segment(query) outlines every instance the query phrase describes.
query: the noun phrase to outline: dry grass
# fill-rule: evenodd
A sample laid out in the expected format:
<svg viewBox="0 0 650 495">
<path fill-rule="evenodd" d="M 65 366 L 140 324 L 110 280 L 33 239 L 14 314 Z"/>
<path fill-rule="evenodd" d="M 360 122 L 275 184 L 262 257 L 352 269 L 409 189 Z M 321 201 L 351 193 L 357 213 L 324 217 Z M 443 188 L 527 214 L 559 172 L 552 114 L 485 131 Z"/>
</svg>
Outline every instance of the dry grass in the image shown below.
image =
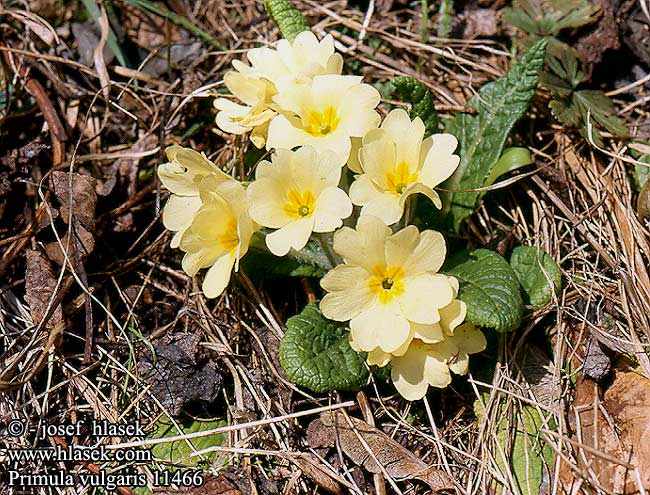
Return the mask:
<svg viewBox="0 0 650 495">
<path fill-rule="evenodd" d="M 138 419 L 150 428 L 166 411 L 136 363 L 149 344 L 167 333 L 186 332 L 199 335 L 202 349 L 218 367 L 225 383 L 212 407 L 199 413 L 227 419 L 226 439 L 211 467 L 215 474 L 227 462 L 240 489 L 255 493 L 322 493 L 292 458 L 308 453 L 321 454 L 308 443 L 304 428 L 320 409 L 345 406 L 349 413 L 373 422 L 428 462 L 446 471 L 456 481 L 459 493 L 519 493 L 506 461 L 514 429 L 499 433 L 503 418 L 515 426 L 523 406 L 534 408 L 543 419 L 540 438 L 556 454 L 545 481 L 546 493 L 563 493 L 561 459 L 572 465 L 575 479 L 584 481 L 575 493 L 608 493 L 581 459 L 585 454 L 611 458 L 577 438 L 572 385 L 581 374 L 587 336 L 593 333 L 614 342 L 621 354 L 636 358 L 644 375 L 650 377 L 647 348 L 650 329 L 649 231 L 636 215 L 629 177 L 631 165 L 615 155 L 627 155 L 623 143 L 607 141 L 612 158 L 592 150 L 581 138 L 550 125 L 543 129 L 545 101 L 535 102 L 541 120 L 532 144 L 539 173 L 503 193 L 498 204 L 488 201 L 469 223 L 465 237 L 471 245 L 497 245 L 501 250 L 517 244 L 541 246 L 562 266 L 565 284 L 553 303 L 530 313 L 519 332 L 496 339 L 492 382 L 470 376 L 469 385 L 430 395 L 429 402 L 411 404 L 390 395 L 390 388 L 375 383 L 358 397 L 336 394 L 314 397 L 288 383 L 277 362 L 277 346 L 285 318 L 296 312 L 315 289 L 277 279 L 254 283 L 242 274 L 231 291 L 215 302 L 204 299 L 196 282 L 180 271 L 178 254 L 168 248 L 169 235 L 162 230 L 159 211 L 165 196 L 151 174 L 167 145 L 179 142 L 203 151 L 239 179 L 248 179 L 250 172 L 239 164 L 249 144 L 240 138 L 222 134 L 206 121 L 189 138 L 181 138 L 199 116 L 210 116 L 209 97 L 220 88 L 222 74 L 245 49 L 278 39 L 277 29 L 264 17 L 260 1 L 197 1 L 185 16 L 230 48 L 227 52 L 204 47 L 190 62 L 154 77 L 143 70 L 127 70 L 97 54 L 88 66 L 77 62 L 63 42 L 42 42 L 57 31 L 19 2 L 4 11 L 0 49 L 6 61 L 5 81 L 32 95 L 37 107 L 22 109 L 3 123 L 4 152 L 39 138 L 44 118 L 48 123 L 50 151 L 28 160 L 30 170 L 18 187 L 25 204 L 11 207 L 17 222 L 0 226 L 0 271 L 4 278 L 0 296 L 0 425 L 17 418 L 35 426 L 44 422 L 67 424 L 86 417 L 122 422 Z M 420 42 L 420 13 L 406 9 L 383 12 L 378 1 L 369 12 L 348 8 L 345 2 L 298 1 L 318 34 L 336 30 L 337 47 L 349 61 L 357 61 L 368 81 L 381 83 L 398 74 L 415 75 L 432 89 L 443 117 L 463 110 L 468 99 L 484 83 L 503 74 L 511 63 L 507 47 L 490 40 L 445 40 L 431 37 L 427 44 Z M 91 174 L 107 194 L 99 199 L 95 252 L 85 265 L 71 261 L 64 267 L 53 267 L 56 282 L 41 320 L 35 320 L 25 297 L 25 249 L 41 249 L 45 242 L 58 242 L 63 250 L 72 253 L 54 219 L 56 207 L 46 180 L 56 170 Z M 341 454 L 325 459 L 347 493 L 390 492 L 426 493 L 422 484 L 366 474 Z M 125 33 L 144 47 L 182 41 L 181 29 L 116 1 L 129 12 Z M 616 96 L 632 131 L 648 117 L 637 85 Z M 6 448 L 34 446 L 30 437 L 1 438 Z M 472 410 L 478 398 L 485 411 L 477 418 Z M 91 489 L 78 487 L 68 493 L 100 493 Z M 26 85 L 31 75 L 41 88 Z M 89 350 L 86 335 L 95 337 Z M 62 307 L 64 319 L 53 317 Z M 40 493 L 58 493 L 45 487 Z"/>
</svg>

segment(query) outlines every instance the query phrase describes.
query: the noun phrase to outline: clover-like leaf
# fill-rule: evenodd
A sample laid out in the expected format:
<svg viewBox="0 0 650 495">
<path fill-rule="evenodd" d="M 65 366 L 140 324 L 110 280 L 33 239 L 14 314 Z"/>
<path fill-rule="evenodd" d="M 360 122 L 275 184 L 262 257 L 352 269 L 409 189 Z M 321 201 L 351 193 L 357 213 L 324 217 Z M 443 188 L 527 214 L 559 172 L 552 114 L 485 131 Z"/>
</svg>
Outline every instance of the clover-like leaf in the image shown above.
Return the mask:
<svg viewBox="0 0 650 495">
<path fill-rule="evenodd" d="M 555 291 L 559 290 L 561 283 L 562 271 L 550 255 L 543 250 L 532 246 L 518 246 L 512 252 L 510 259 L 510 264 L 516 274 L 523 289 L 530 303 L 536 306 L 544 306 L 550 302 Z"/>
<path fill-rule="evenodd" d="M 356 352 L 350 347 L 348 330 L 341 323 L 328 320 L 322 315 L 316 303 L 309 303 L 300 314 L 287 319 L 287 330 L 281 342 L 279 356 L 280 362 L 290 380 L 299 385 L 318 393 L 334 390 L 343 390 L 352 391 L 360 389 L 367 384 L 369 375 L 364 360 L 364 355 Z"/>
<path fill-rule="evenodd" d="M 472 213 L 482 194 L 476 191 L 468 192 L 452 192 L 477 189 L 485 186 L 488 179 L 493 178 L 492 171 L 502 155 L 507 138 L 515 124 L 527 109 L 534 94 L 539 71 L 543 66 L 547 40 L 542 39 L 530 48 L 505 76 L 483 86 L 477 95 L 469 101 L 469 106 L 477 110 L 477 114 L 459 114 L 446 126 L 446 131 L 456 136 L 461 146 L 460 151 L 461 161 L 456 171 L 441 187 L 450 192 L 443 192 L 444 213 L 448 216 L 450 225 L 453 230 L 458 231 L 463 220 Z"/>
<path fill-rule="evenodd" d="M 300 32 L 310 30 L 310 26 L 300 11 L 288 0 L 265 0 L 265 10 L 278 26 L 284 38 L 292 42 Z"/>
<path fill-rule="evenodd" d="M 416 117 L 420 117 L 425 125 L 425 138 L 438 131 L 439 122 L 437 112 L 434 105 L 434 99 L 429 89 L 422 83 L 414 78 L 407 76 L 399 76 L 392 79 L 392 83 L 401 100 L 411 105 L 410 116 L 412 120 Z"/>
<path fill-rule="evenodd" d="M 467 304 L 467 319 L 478 326 L 492 328 L 500 332 L 512 331 L 519 326 L 523 311 L 523 304 L 520 292 L 520 285 L 515 273 L 505 259 L 495 252 L 485 249 L 478 249 L 470 252 L 464 251 L 449 259 L 446 266 L 446 272 L 459 280 L 460 284 L 459 299 Z"/>
</svg>

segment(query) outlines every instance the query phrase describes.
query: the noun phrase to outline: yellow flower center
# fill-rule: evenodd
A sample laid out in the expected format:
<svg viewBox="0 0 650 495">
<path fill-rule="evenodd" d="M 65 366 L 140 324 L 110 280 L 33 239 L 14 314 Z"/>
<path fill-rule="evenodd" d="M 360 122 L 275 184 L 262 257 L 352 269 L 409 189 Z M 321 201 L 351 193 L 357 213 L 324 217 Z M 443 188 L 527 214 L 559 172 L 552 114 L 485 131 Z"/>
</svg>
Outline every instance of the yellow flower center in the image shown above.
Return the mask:
<svg viewBox="0 0 650 495">
<path fill-rule="evenodd" d="M 310 134 L 316 136 L 325 136 L 335 131 L 340 122 L 340 118 L 337 114 L 336 109 L 332 106 L 328 106 L 323 112 L 311 111 L 308 115 L 303 124 L 306 131 Z"/>
<path fill-rule="evenodd" d="M 287 201 L 283 208 L 288 215 L 294 218 L 304 218 L 310 216 L 313 212 L 315 206 L 316 198 L 312 191 L 299 191 L 291 188 L 287 194 Z"/>
<path fill-rule="evenodd" d="M 389 170 L 386 174 L 386 181 L 389 191 L 399 196 L 403 193 L 408 185 L 417 181 L 417 173 L 412 174 L 407 163 L 402 160 L 393 170 Z"/>
<path fill-rule="evenodd" d="M 368 280 L 368 286 L 373 294 L 378 296 L 380 303 L 385 304 L 389 302 L 395 297 L 404 293 L 404 288 L 403 279 L 404 273 L 401 267 L 377 266 L 372 270 L 372 275 Z"/>
<path fill-rule="evenodd" d="M 239 242 L 237 223 L 236 217 L 232 216 L 225 224 L 222 231 L 218 237 L 217 242 L 221 249 L 225 252 L 230 252 L 238 246 Z"/>
</svg>

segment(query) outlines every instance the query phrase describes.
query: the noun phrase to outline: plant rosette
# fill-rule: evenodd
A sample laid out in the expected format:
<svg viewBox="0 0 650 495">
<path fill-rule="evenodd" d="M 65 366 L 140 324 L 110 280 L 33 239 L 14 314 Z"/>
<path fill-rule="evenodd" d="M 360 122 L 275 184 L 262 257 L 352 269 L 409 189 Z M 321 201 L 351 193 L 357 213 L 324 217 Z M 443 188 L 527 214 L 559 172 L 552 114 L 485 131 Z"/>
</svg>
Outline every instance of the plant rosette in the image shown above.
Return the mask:
<svg viewBox="0 0 650 495">
<path fill-rule="evenodd" d="M 547 304 L 559 287 L 561 272 L 550 256 L 538 249 L 516 250 L 510 263 L 494 252 L 483 249 L 448 254 L 443 232 L 416 228 L 405 204 L 411 195 L 420 194 L 430 199 L 418 207 L 455 230 L 483 195 L 448 189 L 439 195 L 438 185 L 481 187 L 530 162 L 527 150 L 504 151 L 507 134 L 532 97 L 545 47 L 543 41 L 534 46 L 505 77 L 480 89 L 481 101 L 472 102 L 479 114 L 452 119 L 447 132 L 440 132 L 433 98 L 423 84 L 411 78 L 395 78 L 394 86 L 412 110 L 392 109 L 380 119 L 380 93 L 358 75 L 342 75 L 343 60 L 329 34 L 318 40 L 298 11 L 286 0 L 268 0 L 265 5 L 285 36 L 276 46 L 253 48 L 246 53 L 246 62 L 235 61 L 223 81 L 233 97 L 219 96 L 215 101 L 217 126 L 226 133 L 248 135 L 255 146 L 271 151 L 270 158 L 257 164 L 254 180 L 245 184 L 226 174 L 202 153 L 175 145 L 166 149 L 168 161 L 157 168 L 162 185 L 171 193 L 163 211 L 163 225 L 173 233 L 170 245 L 183 251 L 182 269 L 191 277 L 206 269 L 201 290 L 207 298 L 216 298 L 225 291 L 242 260 L 266 248 L 266 256 L 283 257 L 293 262 L 286 274 L 321 276 L 322 299 L 287 320 L 287 329 L 280 346 L 280 361 L 291 381 L 315 391 L 356 390 L 366 385 L 371 367 L 391 366 L 390 376 L 397 391 L 408 400 L 422 399 L 430 387 L 443 388 L 451 384 L 452 374 L 465 375 L 469 370 L 469 355 L 483 351 L 487 343 L 482 328 L 503 332 L 517 329 L 523 313 L 523 293 L 533 304 Z"/>
</svg>

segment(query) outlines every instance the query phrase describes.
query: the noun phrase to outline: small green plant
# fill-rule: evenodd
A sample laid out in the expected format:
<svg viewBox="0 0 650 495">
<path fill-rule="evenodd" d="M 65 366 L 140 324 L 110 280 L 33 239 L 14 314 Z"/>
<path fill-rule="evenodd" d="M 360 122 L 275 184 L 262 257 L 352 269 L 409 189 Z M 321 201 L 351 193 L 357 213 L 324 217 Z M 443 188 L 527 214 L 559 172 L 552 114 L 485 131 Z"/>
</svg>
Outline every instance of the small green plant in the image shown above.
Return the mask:
<svg viewBox="0 0 650 495">
<path fill-rule="evenodd" d="M 570 50 L 564 50 L 559 58 L 551 57 L 547 59 L 548 70 L 541 75 L 541 83 L 551 91 L 552 97 L 549 106 L 554 116 L 563 124 L 579 129 L 580 133 L 587 139 L 593 139 L 596 145 L 602 146 L 602 140 L 599 130 L 606 130 L 616 135 L 625 135 L 627 131 L 624 121 L 615 115 L 616 111 L 612 102 L 601 90 L 581 89 L 585 76 L 579 68 L 578 60 Z M 588 125 L 590 122 L 596 126 L 590 137 L 588 130 Z"/>
<path fill-rule="evenodd" d="M 557 120 L 568 127 L 577 129 L 586 139 L 591 140 L 598 146 L 602 146 L 601 130 L 605 130 L 616 135 L 625 135 L 627 131 L 623 121 L 617 117 L 613 103 L 602 91 L 583 88 L 585 79 L 574 49 L 562 39 L 565 35 L 570 34 L 581 28 L 594 24 L 601 14 L 600 6 L 585 0 L 516 0 L 511 8 L 505 9 L 504 20 L 526 33 L 525 37 L 517 41 L 525 48 L 541 39 L 548 40 L 548 48 L 546 52 L 546 67 L 540 77 L 540 81 L 551 93 L 550 109 Z M 588 130 L 588 123 L 594 124 L 590 137 Z"/>
</svg>

